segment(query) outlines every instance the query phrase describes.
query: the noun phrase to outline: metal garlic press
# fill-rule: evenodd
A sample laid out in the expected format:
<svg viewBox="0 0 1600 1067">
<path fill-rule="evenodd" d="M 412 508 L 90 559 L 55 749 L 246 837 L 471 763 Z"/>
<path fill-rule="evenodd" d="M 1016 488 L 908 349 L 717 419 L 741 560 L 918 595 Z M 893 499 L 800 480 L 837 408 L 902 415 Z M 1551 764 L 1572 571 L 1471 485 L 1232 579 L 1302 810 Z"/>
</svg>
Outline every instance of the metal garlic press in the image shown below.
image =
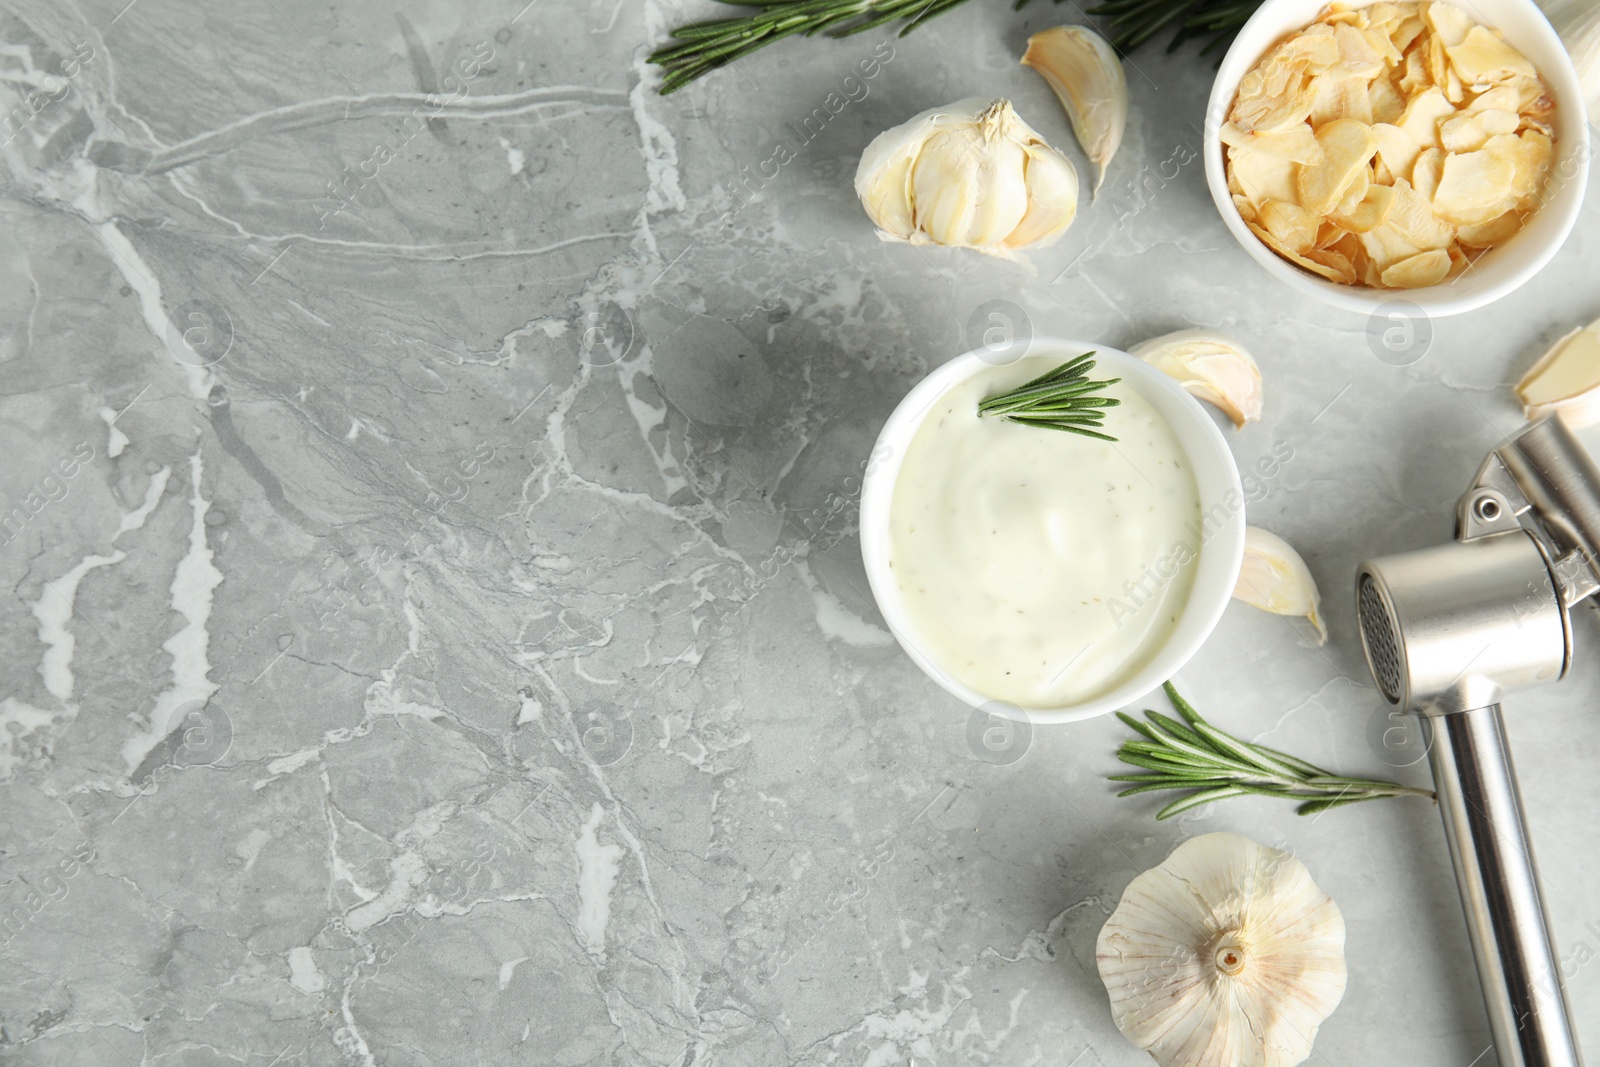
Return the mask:
<svg viewBox="0 0 1600 1067">
<path fill-rule="evenodd" d="M 1429 757 L 1500 1067 L 1577 1067 L 1581 1065 L 1502 722 L 1501 701 L 1507 692 L 1563 678 L 1572 660 L 1572 609 L 1600 589 L 1600 469 L 1558 418 L 1546 418 L 1522 431 L 1489 454 L 1457 508 L 1454 542 L 1368 561 L 1358 567 L 1355 590 L 1364 652 L 1378 687 L 1390 703 L 1418 713 L 1431 734 Z"/>
</svg>

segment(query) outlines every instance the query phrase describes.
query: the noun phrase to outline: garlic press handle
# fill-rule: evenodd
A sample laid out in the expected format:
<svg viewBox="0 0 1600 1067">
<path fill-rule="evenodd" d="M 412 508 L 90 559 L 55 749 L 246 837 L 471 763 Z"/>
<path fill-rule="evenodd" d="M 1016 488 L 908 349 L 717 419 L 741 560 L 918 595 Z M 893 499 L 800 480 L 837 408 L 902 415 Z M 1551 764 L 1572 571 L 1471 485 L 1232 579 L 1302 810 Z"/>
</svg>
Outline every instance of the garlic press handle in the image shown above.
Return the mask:
<svg viewBox="0 0 1600 1067">
<path fill-rule="evenodd" d="M 1467 920 L 1470 940 L 1488 1011 L 1493 1041 L 1500 1067 L 1582 1067 L 1523 817 L 1521 803 L 1503 727 L 1499 704 L 1424 718 L 1433 731 L 1429 754 L 1448 844 Z"/>
</svg>

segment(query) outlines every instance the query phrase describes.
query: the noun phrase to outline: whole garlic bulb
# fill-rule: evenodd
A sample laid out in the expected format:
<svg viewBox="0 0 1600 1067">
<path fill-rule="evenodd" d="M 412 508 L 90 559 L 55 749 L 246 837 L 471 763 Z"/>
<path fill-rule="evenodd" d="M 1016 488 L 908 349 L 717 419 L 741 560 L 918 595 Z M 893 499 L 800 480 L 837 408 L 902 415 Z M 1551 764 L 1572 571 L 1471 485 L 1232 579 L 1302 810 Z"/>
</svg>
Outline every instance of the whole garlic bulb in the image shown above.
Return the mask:
<svg viewBox="0 0 1600 1067">
<path fill-rule="evenodd" d="M 1009 101 L 971 98 L 924 112 L 876 137 L 864 151 L 855 178 L 855 191 L 883 239 L 969 248 L 1005 257 L 1024 247 L 1050 243 L 1066 230 L 1075 216 L 1079 182 L 1072 164 L 1017 115 Z"/>
<path fill-rule="evenodd" d="M 1292 1067 L 1309 1057 L 1317 1029 L 1341 1000 L 1346 984 L 1343 916 L 1295 857 L 1234 834 L 1214 833 L 1184 841 L 1161 865 L 1135 877 L 1099 935 L 1096 952 L 1100 975 L 1110 995 L 1113 1017 L 1120 1031 L 1164 1067 Z"/>
</svg>

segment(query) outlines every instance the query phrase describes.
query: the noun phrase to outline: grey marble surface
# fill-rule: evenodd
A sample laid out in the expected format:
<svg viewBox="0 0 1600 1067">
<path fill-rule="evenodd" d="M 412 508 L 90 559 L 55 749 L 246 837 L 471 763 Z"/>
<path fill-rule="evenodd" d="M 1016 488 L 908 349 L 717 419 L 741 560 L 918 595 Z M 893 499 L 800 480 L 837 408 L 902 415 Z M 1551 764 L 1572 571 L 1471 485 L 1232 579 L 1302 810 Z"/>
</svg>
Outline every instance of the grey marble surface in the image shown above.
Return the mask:
<svg viewBox="0 0 1600 1067">
<path fill-rule="evenodd" d="M 1299 545 L 1326 593 L 1333 640 L 1316 650 L 1292 624 L 1236 603 L 1180 682 L 1218 723 L 1353 772 L 1427 776 L 1379 743 L 1387 721 L 1364 673 L 1346 589 L 1358 559 L 1447 537 L 1450 507 L 1486 449 L 1520 420 L 1507 384 L 1555 335 L 1595 317 L 1600 201 L 1593 193 L 1566 250 L 1530 285 L 1486 311 L 1424 324 L 1410 360 L 1376 359 L 1365 320 L 1293 296 L 1251 263 L 1215 217 L 1194 152 L 1210 66 L 1193 54 L 1138 53 L 1128 68 L 1134 114 L 1104 192 L 1031 273 L 982 257 L 880 244 L 849 191 L 856 156 L 874 133 L 926 107 L 974 94 L 1004 95 L 1086 169 L 1049 90 L 1014 61 L 1028 32 L 1075 16 L 1071 8 L 978 1 L 910 36 L 783 44 L 666 100 L 653 94 L 643 52 L 703 2 L 207 4 L 186 0 L 14 0 L 0 9 L 0 103 L 13 115 L 0 156 L 0 486 L 9 523 L 0 555 L 0 1064 L 1135 1065 L 1148 1060 L 1116 1033 L 1093 962 L 1094 936 L 1130 878 L 1193 833 L 1229 828 L 1295 851 L 1345 911 L 1351 983 L 1311 1062 L 1464 1067 L 1493 1061 L 1437 815 L 1420 801 L 1365 805 L 1306 821 L 1270 801 L 1237 801 L 1157 824 L 1152 802 L 1112 799 L 1114 719 L 990 738 L 895 648 L 864 589 L 852 487 L 880 424 L 921 374 L 968 347 L 995 307 L 1033 330 L 1124 345 L 1191 323 L 1231 331 L 1256 352 L 1267 381 L 1266 419 L 1229 438 L 1242 464 L 1287 445 L 1294 457 L 1261 486 L 1249 516 Z M 1571 678 L 1515 701 L 1510 727 L 1582 1038 L 1600 1051 L 1599 627 L 1585 614 Z"/>
</svg>

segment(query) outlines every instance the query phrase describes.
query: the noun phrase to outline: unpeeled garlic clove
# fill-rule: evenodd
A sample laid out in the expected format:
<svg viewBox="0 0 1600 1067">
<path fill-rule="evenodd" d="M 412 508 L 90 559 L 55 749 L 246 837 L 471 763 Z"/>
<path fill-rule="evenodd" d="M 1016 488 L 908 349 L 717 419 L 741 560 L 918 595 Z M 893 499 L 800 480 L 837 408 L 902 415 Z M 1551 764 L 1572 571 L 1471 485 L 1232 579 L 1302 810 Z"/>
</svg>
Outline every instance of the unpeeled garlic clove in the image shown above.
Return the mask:
<svg viewBox="0 0 1600 1067">
<path fill-rule="evenodd" d="M 1135 877 L 1097 938 L 1096 959 L 1118 1029 L 1163 1067 L 1227 1064 L 1237 1067 L 1292 1067 L 1309 1057 L 1318 1028 L 1339 1004 L 1347 983 L 1342 913 L 1295 857 L 1234 834 L 1212 833 L 1185 841 L 1160 865 Z"/>
<path fill-rule="evenodd" d="M 1093 30 L 1082 26 L 1061 26 L 1032 35 L 1021 63 L 1043 75 L 1069 116 L 1076 138 L 1097 170 L 1094 193 L 1102 186 L 1107 169 L 1122 139 L 1128 112 L 1128 94 L 1123 66 L 1111 45 Z"/>
<path fill-rule="evenodd" d="M 1516 391 L 1529 421 L 1533 421 L 1557 413 L 1572 427 L 1588 426 L 1600 421 L 1600 320 L 1585 328 L 1573 331 L 1557 341 L 1517 384 Z"/>
<path fill-rule="evenodd" d="M 1175 379 L 1193 396 L 1220 408 L 1238 428 L 1261 417 L 1263 402 L 1262 381 L 1258 365 L 1242 345 L 1224 335 L 1203 329 L 1188 329 L 1153 338 L 1133 347 L 1130 352 Z"/>
<path fill-rule="evenodd" d="M 1541 4 L 1573 60 L 1586 101 L 1589 116 L 1600 114 L 1600 6 L 1589 0 L 1565 0 L 1565 2 L 1542 2 Z"/>
<path fill-rule="evenodd" d="M 1296 550 L 1279 536 L 1251 525 L 1246 530 L 1243 562 L 1232 596 L 1256 607 L 1278 615 L 1305 617 L 1315 628 L 1318 635 L 1316 643 L 1319 647 L 1327 641 L 1327 629 L 1320 615 L 1320 595 L 1308 567 Z"/>
<path fill-rule="evenodd" d="M 877 136 L 864 151 L 855 178 L 855 191 L 882 238 L 971 249 L 1009 258 L 1016 249 L 1053 242 L 1072 222 L 1076 212 L 1077 178 L 1072 165 L 1016 114 L 1009 101 L 971 98 L 940 108 L 931 109 Z"/>
</svg>

